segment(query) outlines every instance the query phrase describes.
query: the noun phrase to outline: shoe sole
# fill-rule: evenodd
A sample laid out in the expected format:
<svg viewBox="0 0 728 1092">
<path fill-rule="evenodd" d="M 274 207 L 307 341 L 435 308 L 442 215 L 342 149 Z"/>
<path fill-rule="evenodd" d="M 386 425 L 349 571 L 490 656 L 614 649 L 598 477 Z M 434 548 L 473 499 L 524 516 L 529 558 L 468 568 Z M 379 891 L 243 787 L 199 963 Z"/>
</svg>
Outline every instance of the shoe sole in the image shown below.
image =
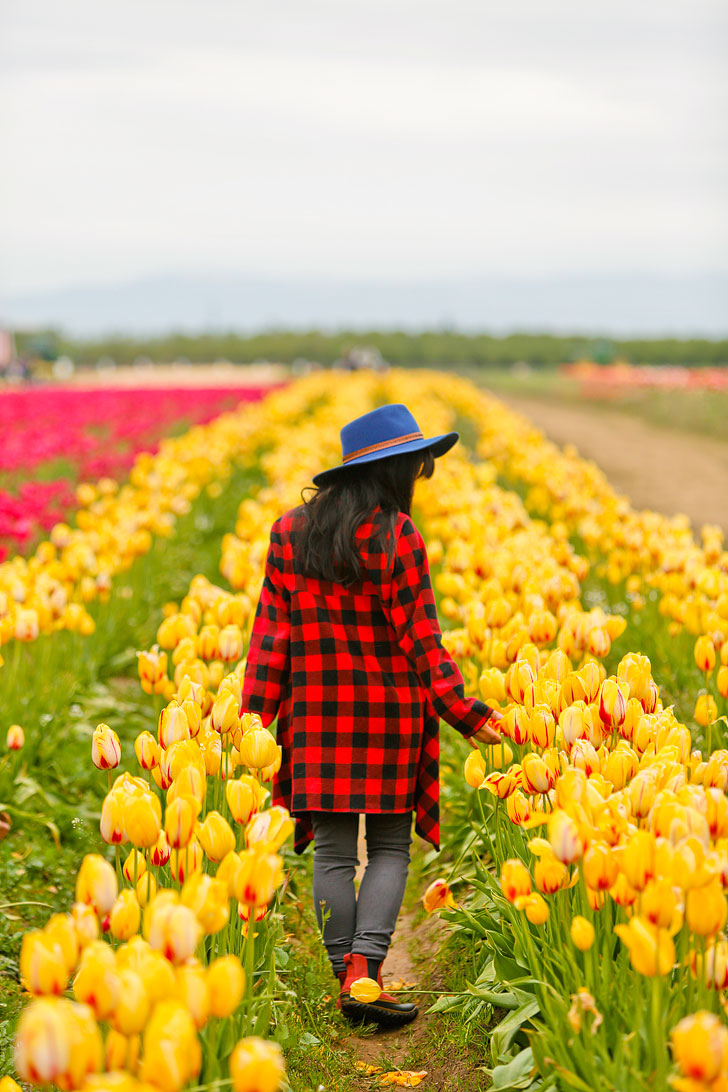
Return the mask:
<svg viewBox="0 0 728 1092">
<path fill-rule="evenodd" d="M 341 1011 L 348 1019 L 358 1022 L 375 1023 L 384 1027 L 401 1027 L 410 1023 L 419 1015 L 416 1007 L 411 1011 L 403 1013 L 399 1008 L 389 1007 L 387 1003 L 378 1003 L 374 1002 L 368 1003 L 358 1002 L 352 999 L 342 1000 Z"/>
</svg>

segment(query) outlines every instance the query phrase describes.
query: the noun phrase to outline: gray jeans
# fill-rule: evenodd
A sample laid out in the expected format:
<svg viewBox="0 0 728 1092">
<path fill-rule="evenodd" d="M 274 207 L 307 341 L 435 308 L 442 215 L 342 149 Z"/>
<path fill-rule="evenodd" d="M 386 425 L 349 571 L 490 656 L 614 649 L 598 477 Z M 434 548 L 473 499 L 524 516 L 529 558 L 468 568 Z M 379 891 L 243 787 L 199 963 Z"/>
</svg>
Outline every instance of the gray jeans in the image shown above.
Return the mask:
<svg viewBox="0 0 728 1092">
<path fill-rule="evenodd" d="M 358 813 L 311 813 L 315 841 L 314 850 L 313 893 L 315 911 L 326 949 L 335 973 L 345 969 L 343 955 L 353 952 L 379 963 L 386 957 L 406 886 L 411 838 L 412 814 L 366 814 L 367 864 L 357 897 L 354 885 L 355 871 L 359 864 L 357 850 L 359 819 Z"/>
</svg>

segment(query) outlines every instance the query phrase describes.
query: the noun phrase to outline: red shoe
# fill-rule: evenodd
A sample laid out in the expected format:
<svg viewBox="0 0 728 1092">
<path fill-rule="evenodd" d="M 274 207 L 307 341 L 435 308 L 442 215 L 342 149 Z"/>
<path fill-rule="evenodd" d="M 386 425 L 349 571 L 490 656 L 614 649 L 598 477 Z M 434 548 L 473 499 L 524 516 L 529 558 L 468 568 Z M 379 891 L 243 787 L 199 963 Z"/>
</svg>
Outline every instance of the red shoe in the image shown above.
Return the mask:
<svg viewBox="0 0 728 1092">
<path fill-rule="evenodd" d="M 343 957 L 347 967 L 347 975 L 341 988 L 340 999 L 341 1012 L 352 1020 L 374 1023 L 384 1027 L 397 1027 L 406 1025 L 416 1018 L 418 1011 L 417 1006 L 411 1003 L 400 1003 L 391 995 L 383 992 L 375 1002 L 358 1002 L 350 996 L 351 986 L 357 979 L 370 976 L 366 956 L 352 953 Z M 382 987 L 381 962 L 377 968 L 377 983 Z"/>
<path fill-rule="evenodd" d="M 334 973 L 339 983 L 340 988 L 340 995 L 344 984 L 346 978 L 347 972 L 346 970 Z M 336 1008 L 341 1010 L 341 995 L 338 996 L 336 1002 Z"/>
</svg>

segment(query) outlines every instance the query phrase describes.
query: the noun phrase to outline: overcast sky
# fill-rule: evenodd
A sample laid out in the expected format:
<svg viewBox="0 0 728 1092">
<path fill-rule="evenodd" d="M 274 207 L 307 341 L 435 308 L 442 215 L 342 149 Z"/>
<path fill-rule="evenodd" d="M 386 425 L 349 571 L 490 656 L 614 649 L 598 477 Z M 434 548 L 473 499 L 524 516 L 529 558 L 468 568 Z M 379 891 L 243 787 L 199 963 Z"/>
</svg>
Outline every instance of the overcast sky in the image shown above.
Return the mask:
<svg viewBox="0 0 728 1092">
<path fill-rule="evenodd" d="M 311 273 L 354 279 L 636 271 L 671 273 L 728 269 L 728 78 L 728 6 L 721 0 L 143 0 L 0 0 L 0 148 L 0 288 L 8 292 L 117 281 L 155 273 L 236 271 L 293 277 Z"/>
</svg>

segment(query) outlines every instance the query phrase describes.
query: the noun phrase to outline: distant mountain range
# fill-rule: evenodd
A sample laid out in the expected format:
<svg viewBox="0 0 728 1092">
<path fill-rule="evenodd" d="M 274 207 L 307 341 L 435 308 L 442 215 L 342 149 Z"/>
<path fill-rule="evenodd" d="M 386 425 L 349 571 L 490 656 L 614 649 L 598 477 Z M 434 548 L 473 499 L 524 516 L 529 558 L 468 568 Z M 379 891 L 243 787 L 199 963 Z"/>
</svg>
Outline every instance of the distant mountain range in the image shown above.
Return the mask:
<svg viewBox="0 0 728 1092">
<path fill-rule="evenodd" d="M 720 337 L 728 335 L 728 273 L 668 277 L 646 274 L 562 276 L 534 279 L 475 277 L 448 280 L 398 281 L 345 281 L 333 278 L 269 279 L 247 275 L 206 276 L 162 275 L 122 283 L 0 296 L 0 324 L 26 328 L 53 326 L 82 337 L 105 334 L 157 334 L 171 331 L 292 329 L 420 329 L 447 328 L 501 332 L 520 330 L 655 336 L 667 335 Z"/>
</svg>

